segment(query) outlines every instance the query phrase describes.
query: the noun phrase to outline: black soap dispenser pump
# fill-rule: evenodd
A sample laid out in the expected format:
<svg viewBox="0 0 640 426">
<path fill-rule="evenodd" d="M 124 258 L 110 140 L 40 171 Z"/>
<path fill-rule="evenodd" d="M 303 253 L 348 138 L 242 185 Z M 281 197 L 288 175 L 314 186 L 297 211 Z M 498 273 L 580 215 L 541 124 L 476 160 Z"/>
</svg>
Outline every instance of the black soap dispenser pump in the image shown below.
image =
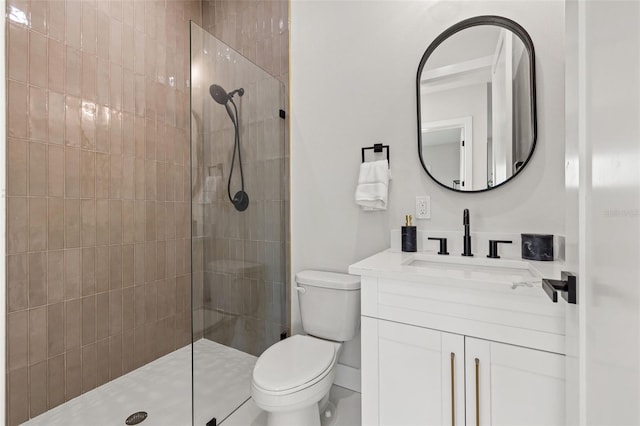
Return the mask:
<svg viewBox="0 0 640 426">
<path fill-rule="evenodd" d="M 416 226 L 411 226 L 412 219 L 412 215 L 406 215 L 405 218 L 406 222 L 405 226 L 401 226 L 402 248 L 402 252 L 417 252 L 417 233 Z"/>
</svg>

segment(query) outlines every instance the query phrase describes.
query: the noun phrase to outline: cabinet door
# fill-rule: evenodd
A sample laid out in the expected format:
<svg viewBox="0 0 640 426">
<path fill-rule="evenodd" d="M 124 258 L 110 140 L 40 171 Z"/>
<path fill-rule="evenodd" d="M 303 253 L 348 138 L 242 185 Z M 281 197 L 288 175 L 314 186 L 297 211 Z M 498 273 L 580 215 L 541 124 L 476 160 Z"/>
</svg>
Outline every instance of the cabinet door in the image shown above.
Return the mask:
<svg viewBox="0 0 640 426">
<path fill-rule="evenodd" d="M 564 425 L 564 391 L 565 387 L 564 372 L 564 356 L 557 354 L 526 348 L 471 338 L 465 338 L 467 425 L 471 426 L 480 425 Z"/>
<path fill-rule="evenodd" d="M 464 344 L 464 336 L 445 332 L 441 332 L 442 351 L 442 407 L 443 411 L 441 424 L 447 426 L 465 426 L 465 367 Z"/>
<path fill-rule="evenodd" d="M 451 353 L 458 354 L 454 360 L 454 397 L 457 402 L 453 407 L 458 414 L 456 421 L 458 425 L 464 425 L 463 388 L 464 390 L 463 363 L 464 342 L 463 337 L 428 329 L 385 321 L 378 320 L 378 412 L 380 425 L 452 425 L 451 382 Z"/>
</svg>

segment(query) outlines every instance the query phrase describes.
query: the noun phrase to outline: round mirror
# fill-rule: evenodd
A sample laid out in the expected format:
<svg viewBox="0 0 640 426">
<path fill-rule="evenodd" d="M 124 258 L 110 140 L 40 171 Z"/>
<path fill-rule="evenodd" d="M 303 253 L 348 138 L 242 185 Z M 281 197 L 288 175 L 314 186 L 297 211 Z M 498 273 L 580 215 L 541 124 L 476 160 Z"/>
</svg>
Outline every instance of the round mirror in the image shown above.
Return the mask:
<svg viewBox="0 0 640 426">
<path fill-rule="evenodd" d="M 423 55 L 417 72 L 418 150 L 422 165 L 431 178 L 448 189 L 464 192 L 481 192 L 503 185 L 523 170 L 531 157 L 535 147 L 536 137 L 535 61 L 533 44 L 529 36 L 521 26 L 507 18 L 495 16 L 481 16 L 465 20 L 449 28 L 436 38 Z"/>
</svg>

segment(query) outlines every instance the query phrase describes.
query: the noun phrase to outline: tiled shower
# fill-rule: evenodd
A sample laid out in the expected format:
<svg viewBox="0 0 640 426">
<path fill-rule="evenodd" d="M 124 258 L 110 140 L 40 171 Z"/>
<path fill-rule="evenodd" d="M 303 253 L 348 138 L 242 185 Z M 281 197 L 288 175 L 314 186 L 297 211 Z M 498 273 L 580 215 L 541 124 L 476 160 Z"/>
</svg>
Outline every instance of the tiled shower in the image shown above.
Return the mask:
<svg viewBox="0 0 640 426">
<path fill-rule="evenodd" d="M 280 79 L 287 79 L 288 42 L 286 1 L 267 2 L 160 0 L 11 0 L 7 2 L 7 137 L 7 425 L 19 424 L 191 342 L 191 230 L 189 60 L 189 20 L 204 26 L 229 42 Z M 287 229 L 288 187 L 286 179 L 277 200 L 283 229 Z M 288 173 L 288 149 L 284 143 L 280 164 L 283 178 Z M 285 301 L 277 323 L 279 330 L 287 327 Z M 286 257 L 288 235 L 279 235 L 278 248 Z M 286 298 L 286 274 L 277 277 Z M 202 308 L 195 296 L 194 313 Z"/>
</svg>

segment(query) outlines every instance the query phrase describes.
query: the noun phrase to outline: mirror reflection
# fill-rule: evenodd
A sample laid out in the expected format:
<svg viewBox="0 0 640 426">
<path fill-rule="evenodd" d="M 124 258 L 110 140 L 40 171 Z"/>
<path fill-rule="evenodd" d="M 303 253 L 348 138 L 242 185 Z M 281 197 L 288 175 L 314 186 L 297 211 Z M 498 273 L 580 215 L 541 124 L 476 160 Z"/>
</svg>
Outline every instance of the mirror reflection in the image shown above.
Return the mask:
<svg viewBox="0 0 640 426">
<path fill-rule="evenodd" d="M 467 27 L 463 26 L 467 20 L 449 29 L 429 47 L 422 60 L 418 75 L 419 101 L 419 151 L 423 165 L 430 176 L 440 184 L 448 188 L 460 191 L 481 191 L 493 188 L 509 180 L 525 166 L 535 147 L 535 111 L 533 63 L 533 47 L 525 45 L 520 36 L 510 29 L 492 23 Z M 524 40 L 530 41 L 523 29 Z M 452 33 L 439 42 L 448 31 Z"/>
</svg>

